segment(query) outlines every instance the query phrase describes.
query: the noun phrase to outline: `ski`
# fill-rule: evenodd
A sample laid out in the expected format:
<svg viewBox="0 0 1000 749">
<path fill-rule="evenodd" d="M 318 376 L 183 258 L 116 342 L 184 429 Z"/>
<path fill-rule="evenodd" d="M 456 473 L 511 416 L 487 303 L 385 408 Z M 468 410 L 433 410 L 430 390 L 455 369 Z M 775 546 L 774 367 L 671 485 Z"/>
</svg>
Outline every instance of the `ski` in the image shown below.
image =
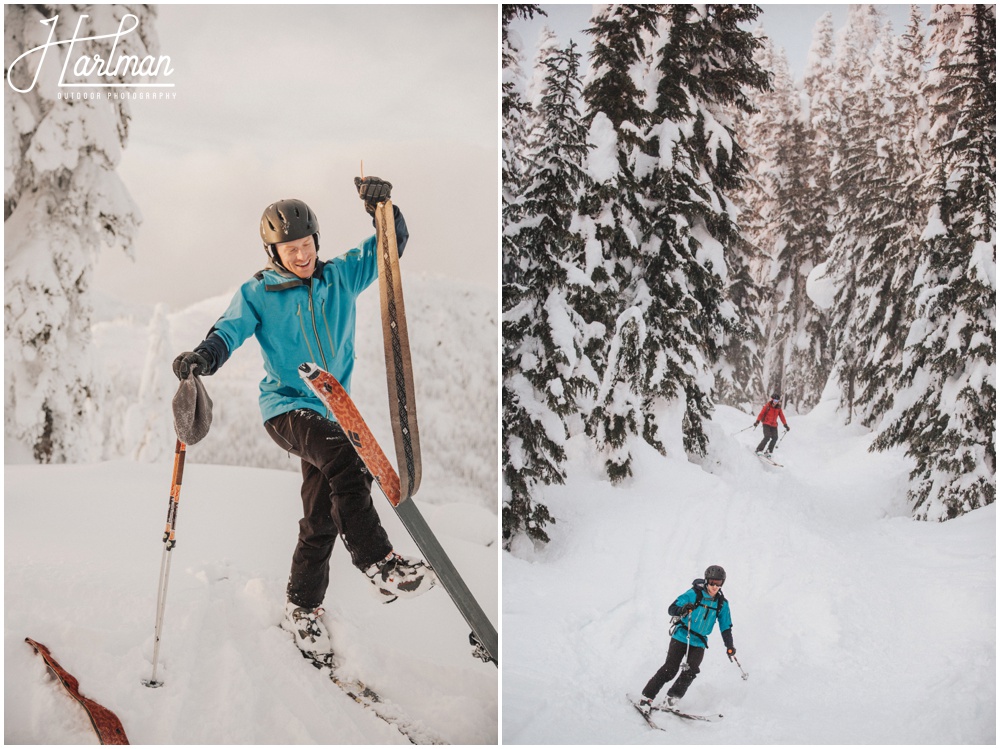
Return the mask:
<svg viewBox="0 0 1000 749">
<path fill-rule="evenodd" d="M 50 672 L 63 686 L 69 694 L 86 712 L 101 744 L 116 745 L 125 745 L 129 743 L 121 722 L 113 712 L 96 702 L 80 694 L 78 680 L 66 671 L 55 659 L 48 648 L 30 638 L 25 638 L 25 642 L 29 644 L 43 659 Z"/>
<path fill-rule="evenodd" d="M 336 378 L 313 363 L 303 363 L 299 368 L 301 376 L 316 395 L 326 404 L 342 427 L 359 455 L 387 498 L 423 556 L 472 630 L 477 646 L 481 646 L 490 660 L 498 667 L 498 638 L 496 630 L 478 603 L 419 511 L 413 499 L 406 499 L 401 496 L 398 477 L 386 455 L 375 439 L 353 401 Z"/>
<path fill-rule="evenodd" d="M 447 743 L 423 726 L 421 722 L 410 719 L 400 707 L 389 701 L 361 681 L 344 677 L 339 670 L 339 665 L 331 655 L 322 656 L 299 651 L 305 659 L 328 676 L 331 682 L 343 691 L 350 698 L 388 724 L 392 726 L 413 745 L 439 745 Z"/>
<path fill-rule="evenodd" d="M 656 724 L 653 720 L 649 712 L 641 707 L 631 696 L 627 696 L 628 701 L 643 718 L 649 727 L 658 730 L 665 730 Z"/>
<path fill-rule="evenodd" d="M 664 705 L 658 706 L 653 706 L 645 710 L 639 705 L 639 701 L 630 694 L 626 695 L 626 697 L 630 703 L 644 718 L 647 724 L 658 730 L 667 730 L 653 721 L 651 713 L 658 712 L 669 713 L 686 720 L 709 722 L 716 722 L 725 717 L 721 714 L 709 715 L 695 714 L 686 712 L 670 707 Z"/>
<path fill-rule="evenodd" d="M 721 714 L 708 715 L 687 713 L 673 708 L 662 706 L 651 708 L 655 711 L 669 713 L 684 719 L 690 720 L 710 722 L 716 722 L 725 717 Z"/>
<path fill-rule="evenodd" d="M 755 452 L 755 454 L 761 461 L 776 467 L 785 467 L 781 464 L 779 464 L 772 459 L 766 456 L 761 453 Z"/>
<path fill-rule="evenodd" d="M 378 250 L 378 270 L 384 350 L 390 411 L 402 499 L 415 495 L 421 481 L 421 462 L 414 387 L 396 238 L 392 202 L 388 200 L 378 204 L 375 210 L 376 235 Z"/>
</svg>

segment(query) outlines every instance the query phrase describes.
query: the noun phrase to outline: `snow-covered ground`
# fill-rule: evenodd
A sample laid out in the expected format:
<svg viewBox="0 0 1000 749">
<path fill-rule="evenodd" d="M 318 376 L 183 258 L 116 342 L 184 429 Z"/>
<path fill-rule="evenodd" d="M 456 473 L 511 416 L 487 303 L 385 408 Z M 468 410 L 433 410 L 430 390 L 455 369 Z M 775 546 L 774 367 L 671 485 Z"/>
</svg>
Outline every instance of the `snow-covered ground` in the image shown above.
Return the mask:
<svg viewBox="0 0 1000 749">
<path fill-rule="evenodd" d="M 150 676 L 156 593 L 175 444 L 169 403 L 178 386 L 169 366 L 176 355 L 197 345 L 229 303 L 230 293 L 173 313 L 100 299 L 91 352 L 104 404 L 93 439 L 103 460 L 79 465 L 37 466 L 26 447 L 5 439 L 5 739 L 7 743 L 96 743 L 84 713 L 48 676 L 41 659 L 23 641 L 27 635 L 49 647 L 58 661 L 80 681 L 82 693 L 117 712 L 132 743 L 272 743 L 376 744 L 407 743 L 400 734 L 350 700 L 300 656 L 278 626 L 301 507 L 299 462 L 277 447 L 263 430 L 256 398 L 263 369 L 255 340 L 249 340 L 206 385 L 214 404 L 210 435 L 188 450 L 161 648 L 162 689 L 152 691 L 139 683 Z M 416 502 L 490 619 L 498 625 L 496 292 L 450 279 L 415 275 L 406 278 L 407 309 L 421 432 L 423 478 Z M 442 588 L 413 600 L 381 605 L 340 544 L 334 551 L 326 607 L 335 642 L 349 670 L 441 738 L 459 744 L 495 744 L 498 737 L 498 671 L 472 657 L 467 626 Z M 385 449 L 393 455 L 376 287 L 359 299 L 356 367 L 352 395 Z M 387 501 L 374 489 L 375 501 L 394 546 L 418 553 Z"/>
<path fill-rule="evenodd" d="M 766 467 L 752 453 L 761 431 L 738 432 L 753 423 L 753 416 L 720 406 L 712 426 L 713 449 L 702 467 L 647 451 L 638 456 L 637 479 L 617 489 L 601 479 L 599 466 L 574 442 L 567 485 L 547 490 L 544 500 L 558 522 L 548 529 L 553 542 L 538 551 L 523 543 L 503 560 L 503 739 L 505 744 L 796 744 L 911 744 L 996 743 L 996 506 L 942 524 L 914 522 L 904 504 L 909 463 L 898 453 L 867 453 L 872 436 L 859 427 L 844 426 L 826 402 L 806 416 L 789 415 L 792 428 L 775 455 L 785 468 Z M 725 720 L 709 725 L 660 716 L 667 732 L 651 731 L 625 700 L 625 692 L 639 692 L 663 661 L 668 643 L 668 605 L 712 564 L 722 564 L 729 574 L 724 589 L 732 609 L 737 657 L 750 677 L 744 682 L 715 630 L 701 670 L 682 705 L 694 712 L 722 712 Z"/>
<path fill-rule="evenodd" d="M 50 647 L 56 659 L 80 681 L 81 691 L 119 714 L 131 743 L 406 744 L 398 732 L 354 703 L 299 655 L 290 638 L 278 626 L 300 507 L 298 474 L 284 471 L 187 463 L 182 490 L 160 653 L 162 689 L 148 689 L 139 682 L 150 676 L 157 581 L 173 459 L 150 465 L 127 461 L 61 466 L 9 465 L 5 467 L 5 743 L 98 743 L 84 713 L 48 675 L 43 662 L 23 640 L 26 635 Z M 352 565 L 340 544 L 334 550 L 326 606 L 336 648 L 352 672 L 451 744 L 496 744 L 498 731 L 498 670 L 471 657 L 467 626 L 442 588 L 418 598 L 383 605 L 370 592 L 371 585 Z M 497 515 L 472 503 L 422 506 L 422 512 L 490 618 L 497 622 Z M 396 548 L 417 553 L 384 497 L 376 496 L 378 510 Z"/>
</svg>

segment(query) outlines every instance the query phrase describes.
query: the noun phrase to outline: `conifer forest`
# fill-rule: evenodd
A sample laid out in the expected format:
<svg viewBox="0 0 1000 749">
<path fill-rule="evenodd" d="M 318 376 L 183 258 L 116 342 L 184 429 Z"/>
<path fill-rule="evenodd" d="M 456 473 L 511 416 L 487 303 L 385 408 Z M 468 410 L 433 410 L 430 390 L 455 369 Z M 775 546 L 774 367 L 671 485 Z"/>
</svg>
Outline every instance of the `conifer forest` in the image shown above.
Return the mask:
<svg viewBox="0 0 1000 749">
<path fill-rule="evenodd" d="M 927 17 L 914 5 L 906 28 L 894 29 L 872 4 L 851 6 L 846 26 L 836 30 L 828 14 L 815 26 L 805 75 L 794 79 L 783 54 L 759 28 L 757 5 L 598 5 L 585 32 L 591 44 L 586 60 L 577 45 L 549 33 L 530 59 L 510 23 L 544 14 L 538 5 L 503 5 L 502 408 L 503 531 L 506 545 L 518 534 L 545 543 L 551 518 L 544 502 L 544 487 L 565 482 L 568 441 L 583 438 L 610 482 L 626 482 L 634 475 L 636 446 L 645 443 L 666 454 L 662 433 L 671 423 L 683 430 L 683 450 L 694 463 L 708 450 L 707 423 L 719 403 L 754 413 L 772 392 L 794 413 L 807 413 L 822 400 L 836 399 L 838 418 L 873 432 L 872 450 L 901 449 L 913 463 L 906 494 L 914 519 L 943 522 L 995 500 L 996 19 L 994 5 L 935 5 Z"/>
</svg>

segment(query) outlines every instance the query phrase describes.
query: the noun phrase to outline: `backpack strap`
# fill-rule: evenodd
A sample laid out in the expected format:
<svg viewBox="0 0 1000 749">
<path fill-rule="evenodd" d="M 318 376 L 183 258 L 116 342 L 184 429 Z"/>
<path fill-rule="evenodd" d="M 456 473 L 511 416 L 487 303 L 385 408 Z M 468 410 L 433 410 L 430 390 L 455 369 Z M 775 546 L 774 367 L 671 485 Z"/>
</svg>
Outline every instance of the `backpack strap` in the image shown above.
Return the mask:
<svg viewBox="0 0 1000 749">
<path fill-rule="evenodd" d="M 681 617 L 675 616 L 672 621 L 672 625 L 669 631 L 671 637 L 679 629 L 685 630 L 688 634 L 688 640 L 692 635 L 698 638 L 704 643 L 704 647 L 708 648 L 707 638 L 699 633 L 691 630 L 688 626 L 684 624 Z M 704 579 L 696 579 L 691 583 L 696 595 L 695 604 L 695 611 L 699 608 L 704 597 Z"/>
</svg>

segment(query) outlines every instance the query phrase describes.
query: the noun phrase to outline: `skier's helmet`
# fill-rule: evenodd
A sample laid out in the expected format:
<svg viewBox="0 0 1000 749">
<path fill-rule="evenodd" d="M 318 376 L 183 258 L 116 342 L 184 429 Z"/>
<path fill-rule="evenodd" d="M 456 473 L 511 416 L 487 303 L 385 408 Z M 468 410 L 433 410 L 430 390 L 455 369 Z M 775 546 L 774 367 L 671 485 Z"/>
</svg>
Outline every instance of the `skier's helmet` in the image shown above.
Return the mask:
<svg viewBox="0 0 1000 749">
<path fill-rule="evenodd" d="M 318 248 L 319 224 L 315 214 L 303 201 L 296 199 L 284 199 L 271 204 L 264 210 L 260 223 L 260 234 L 266 249 L 270 251 L 271 255 L 277 260 L 276 244 L 294 241 L 313 235 Z"/>
<path fill-rule="evenodd" d="M 704 577 L 706 581 L 711 580 L 720 580 L 724 584 L 726 577 L 726 572 L 721 566 L 715 565 L 711 565 L 706 569 Z"/>
</svg>

